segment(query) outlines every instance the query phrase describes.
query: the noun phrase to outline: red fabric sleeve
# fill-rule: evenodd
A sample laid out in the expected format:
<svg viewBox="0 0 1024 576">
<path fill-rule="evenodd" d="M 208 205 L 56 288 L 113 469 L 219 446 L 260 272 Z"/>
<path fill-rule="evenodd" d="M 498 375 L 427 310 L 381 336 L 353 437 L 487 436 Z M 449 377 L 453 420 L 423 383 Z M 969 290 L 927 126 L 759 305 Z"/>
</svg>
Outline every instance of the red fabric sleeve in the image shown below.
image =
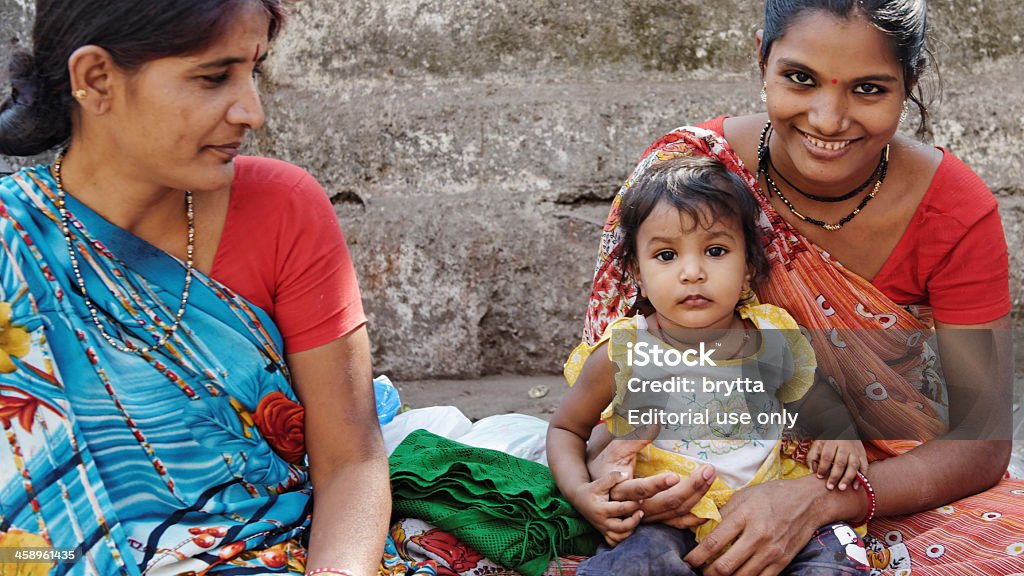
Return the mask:
<svg viewBox="0 0 1024 576">
<path fill-rule="evenodd" d="M 228 216 L 210 275 L 271 315 L 282 335 L 286 353 L 301 352 L 327 343 L 357 328 L 366 322 L 355 274 L 347 247 L 332 206 L 323 189 L 307 172 L 287 163 L 263 158 L 241 157 L 236 160 L 236 174 L 232 188 Z"/>
<path fill-rule="evenodd" d="M 967 230 L 959 241 L 945 257 L 936 264 L 927 285 L 928 293 L 934 316 L 937 321 L 953 324 L 975 324 L 992 321 L 1010 312 L 1012 306 L 1009 291 L 1008 260 L 1008 250 L 998 210 L 994 209 Z"/>
<path fill-rule="evenodd" d="M 992 321 L 1008 313 L 1011 308 L 1009 288 L 1008 251 L 996 200 L 981 179 L 965 164 L 946 151 L 928 189 L 909 225 L 890 257 L 872 283 L 899 304 L 929 304 L 937 321 L 953 324 L 976 324 Z"/>
</svg>

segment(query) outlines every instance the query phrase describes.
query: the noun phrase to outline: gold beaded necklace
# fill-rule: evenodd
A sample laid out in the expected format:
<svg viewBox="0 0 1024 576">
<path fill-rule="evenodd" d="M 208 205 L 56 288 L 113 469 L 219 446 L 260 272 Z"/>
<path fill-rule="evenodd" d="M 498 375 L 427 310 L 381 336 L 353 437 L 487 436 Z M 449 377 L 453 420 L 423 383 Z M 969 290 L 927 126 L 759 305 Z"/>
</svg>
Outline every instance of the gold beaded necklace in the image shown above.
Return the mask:
<svg viewBox="0 0 1024 576">
<path fill-rule="evenodd" d="M 126 339 L 123 345 L 106 332 L 93 301 L 87 294 L 84 280 L 80 272 L 78 259 L 75 252 L 71 231 L 71 215 L 66 207 L 66 193 L 63 187 L 62 174 L 62 166 L 65 150 L 57 155 L 53 165 L 53 173 L 57 189 L 56 201 L 61 220 L 61 228 L 67 247 L 76 281 L 84 298 L 92 319 L 103 337 L 111 346 L 122 352 L 142 355 L 165 346 L 181 324 L 189 296 L 189 290 L 193 274 L 194 235 L 194 219 L 193 196 L 191 191 L 185 190 L 187 229 L 187 253 L 184 286 L 180 304 L 173 323 L 170 327 L 162 327 L 164 334 L 155 344 L 138 347 Z"/>
</svg>

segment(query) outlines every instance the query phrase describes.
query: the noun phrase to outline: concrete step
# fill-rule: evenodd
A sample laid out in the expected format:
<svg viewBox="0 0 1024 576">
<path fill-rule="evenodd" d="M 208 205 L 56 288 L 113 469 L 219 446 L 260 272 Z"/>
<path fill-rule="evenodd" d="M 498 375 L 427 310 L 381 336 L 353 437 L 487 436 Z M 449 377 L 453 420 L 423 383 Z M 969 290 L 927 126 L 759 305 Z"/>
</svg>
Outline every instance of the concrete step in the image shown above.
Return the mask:
<svg viewBox="0 0 1024 576">
<path fill-rule="evenodd" d="M 396 77 L 425 74 L 440 77 L 483 77 L 494 74 L 518 77 L 540 70 L 558 71 L 574 76 L 617 69 L 672 72 L 705 69 L 717 72 L 745 72 L 753 68 L 754 32 L 762 25 L 763 3 L 746 0 L 678 0 L 664 4 L 637 0 L 473 0 L 456 2 L 439 0 L 359 0 L 340 2 L 317 0 L 292 4 L 293 20 L 277 50 L 284 51 L 297 76 L 306 76 L 306 68 L 293 63 L 309 64 L 340 79 Z M 969 71 L 976 63 L 1024 53 L 1020 24 L 1024 21 L 1024 5 L 1017 0 L 931 0 L 928 4 L 932 46 L 941 65 Z"/>
<path fill-rule="evenodd" d="M 288 159 L 309 168 L 335 197 L 366 295 L 377 367 L 403 377 L 433 377 L 511 372 L 538 373 L 557 371 L 574 342 L 581 324 L 597 241 L 609 201 L 650 141 L 677 126 L 723 114 L 743 114 L 759 109 L 756 80 L 745 74 L 727 74 L 711 79 L 696 73 L 674 78 L 656 73 L 608 82 L 596 77 L 586 82 L 527 77 L 502 82 L 425 78 L 410 85 L 362 80 L 342 89 L 333 84 L 322 93 L 308 87 L 274 84 L 268 99 L 269 127 L 256 139 L 263 152 Z M 1024 67 L 1010 61 L 979 69 L 971 78 L 949 78 L 943 103 L 934 110 L 935 142 L 957 153 L 983 177 L 1001 198 L 1016 291 L 1024 256 L 1024 192 L 1021 187 L 1024 154 L 1017 143 L 1024 140 L 1024 101 L 992 88 L 1002 82 L 1024 86 Z M 406 347 L 410 341 L 418 342 L 415 355 Z"/>
<path fill-rule="evenodd" d="M 678 126 L 703 121 L 722 114 L 739 115 L 761 110 L 755 77 L 747 74 L 724 74 L 711 78 L 693 73 L 685 76 L 639 75 L 607 81 L 598 75 L 586 81 L 557 81 L 532 76 L 503 81 L 421 79 L 411 84 L 363 81 L 343 87 L 333 84 L 319 88 L 277 81 L 272 75 L 267 92 L 268 127 L 255 138 L 260 151 L 290 159 L 312 171 L 332 193 L 352 193 L 364 199 L 383 193 L 401 196 L 456 193 L 496 186 L 564 196 L 577 187 L 601 183 L 617 187 L 643 149 L 658 136 Z M 931 105 L 933 144 L 949 149 L 975 169 L 997 195 L 1011 195 L 1022 186 L 1024 151 L 1018 144 L 1024 137 L 1024 94 L 999 87 L 1024 85 L 1024 64 L 1005 60 L 978 69 L 969 77 L 947 78 L 941 100 Z M 915 113 L 906 124 L 907 131 L 918 125 Z"/>
</svg>

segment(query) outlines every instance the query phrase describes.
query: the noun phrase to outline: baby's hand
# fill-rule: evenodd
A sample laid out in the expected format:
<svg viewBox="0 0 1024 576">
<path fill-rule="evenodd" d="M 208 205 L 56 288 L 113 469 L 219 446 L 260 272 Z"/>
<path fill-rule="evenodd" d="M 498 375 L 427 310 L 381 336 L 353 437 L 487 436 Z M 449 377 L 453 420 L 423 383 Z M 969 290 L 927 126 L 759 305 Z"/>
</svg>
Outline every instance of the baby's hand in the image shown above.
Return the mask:
<svg viewBox="0 0 1024 576">
<path fill-rule="evenodd" d="M 633 479 L 638 454 L 655 439 L 660 431 L 660 426 L 641 426 L 626 435 L 614 438 L 597 455 L 588 453 L 587 467 L 591 478 L 600 478 L 612 473 L 623 472 L 623 480 Z M 603 431 L 607 435 L 607 427 Z"/>
<path fill-rule="evenodd" d="M 811 470 L 817 474 L 818 478 L 827 478 L 826 485 L 829 490 L 833 490 L 837 485 L 840 490 L 844 490 L 852 484 L 858 472 L 866 473 L 868 469 L 868 463 L 866 453 L 862 442 L 858 440 L 814 440 L 807 456 L 807 463 Z"/>
<path fill-rule="evenodd" d="M 571 499 L 571 503 L 589 523 L 603 535 L 608 545 L 613 547 L 632 534 L 643 516 L 639 502 L 631 501 L 612 501 L 609 494 L 613 487 L 627 478 L 624 473 L 613 471 L 591 482 L 580 486 Z"/>
</svg>

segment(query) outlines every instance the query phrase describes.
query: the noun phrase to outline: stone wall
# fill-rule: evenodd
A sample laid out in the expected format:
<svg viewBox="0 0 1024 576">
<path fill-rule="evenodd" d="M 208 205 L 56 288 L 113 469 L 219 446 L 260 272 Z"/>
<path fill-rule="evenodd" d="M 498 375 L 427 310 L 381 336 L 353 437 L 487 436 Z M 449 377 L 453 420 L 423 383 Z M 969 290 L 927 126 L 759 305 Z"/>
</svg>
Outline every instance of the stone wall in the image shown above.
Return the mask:
<svg viewBox="0 0 1024 576">
<path fill-rule="evenodd" d="M 369 316 L 376 371 L 404 378 L 558 372 L 580 329 L 598 236 L 608 202 L 650 140 L 675 127 L 724 114 L 742 114 L 760 109 L 753 52 L 761 5 L 747 0 L 644 2 L 637 0 L 481 0 L 454 2 L 423 0 L 318 0 L 293 2 L 290 21 L 270 57 L 264 82 L 268 124 L 252 141 L 255 152 L 284 158 L 310 170 L 329 191 L 350 244 Z M 957 153 L 981 175 L 999 197 L 1010 248 L 1013 294 L 1020 294 L 1024 230 L 1024 125 L 1023 4 L 1015 0 L 931 0 L 932 46 L 941 71 L 942 100 L 934 105 L 933 142 Z M 0 0 L 0 39 L 10 48 L 25 43 L 29 11 L 24 0 Z"/>
</svg>

